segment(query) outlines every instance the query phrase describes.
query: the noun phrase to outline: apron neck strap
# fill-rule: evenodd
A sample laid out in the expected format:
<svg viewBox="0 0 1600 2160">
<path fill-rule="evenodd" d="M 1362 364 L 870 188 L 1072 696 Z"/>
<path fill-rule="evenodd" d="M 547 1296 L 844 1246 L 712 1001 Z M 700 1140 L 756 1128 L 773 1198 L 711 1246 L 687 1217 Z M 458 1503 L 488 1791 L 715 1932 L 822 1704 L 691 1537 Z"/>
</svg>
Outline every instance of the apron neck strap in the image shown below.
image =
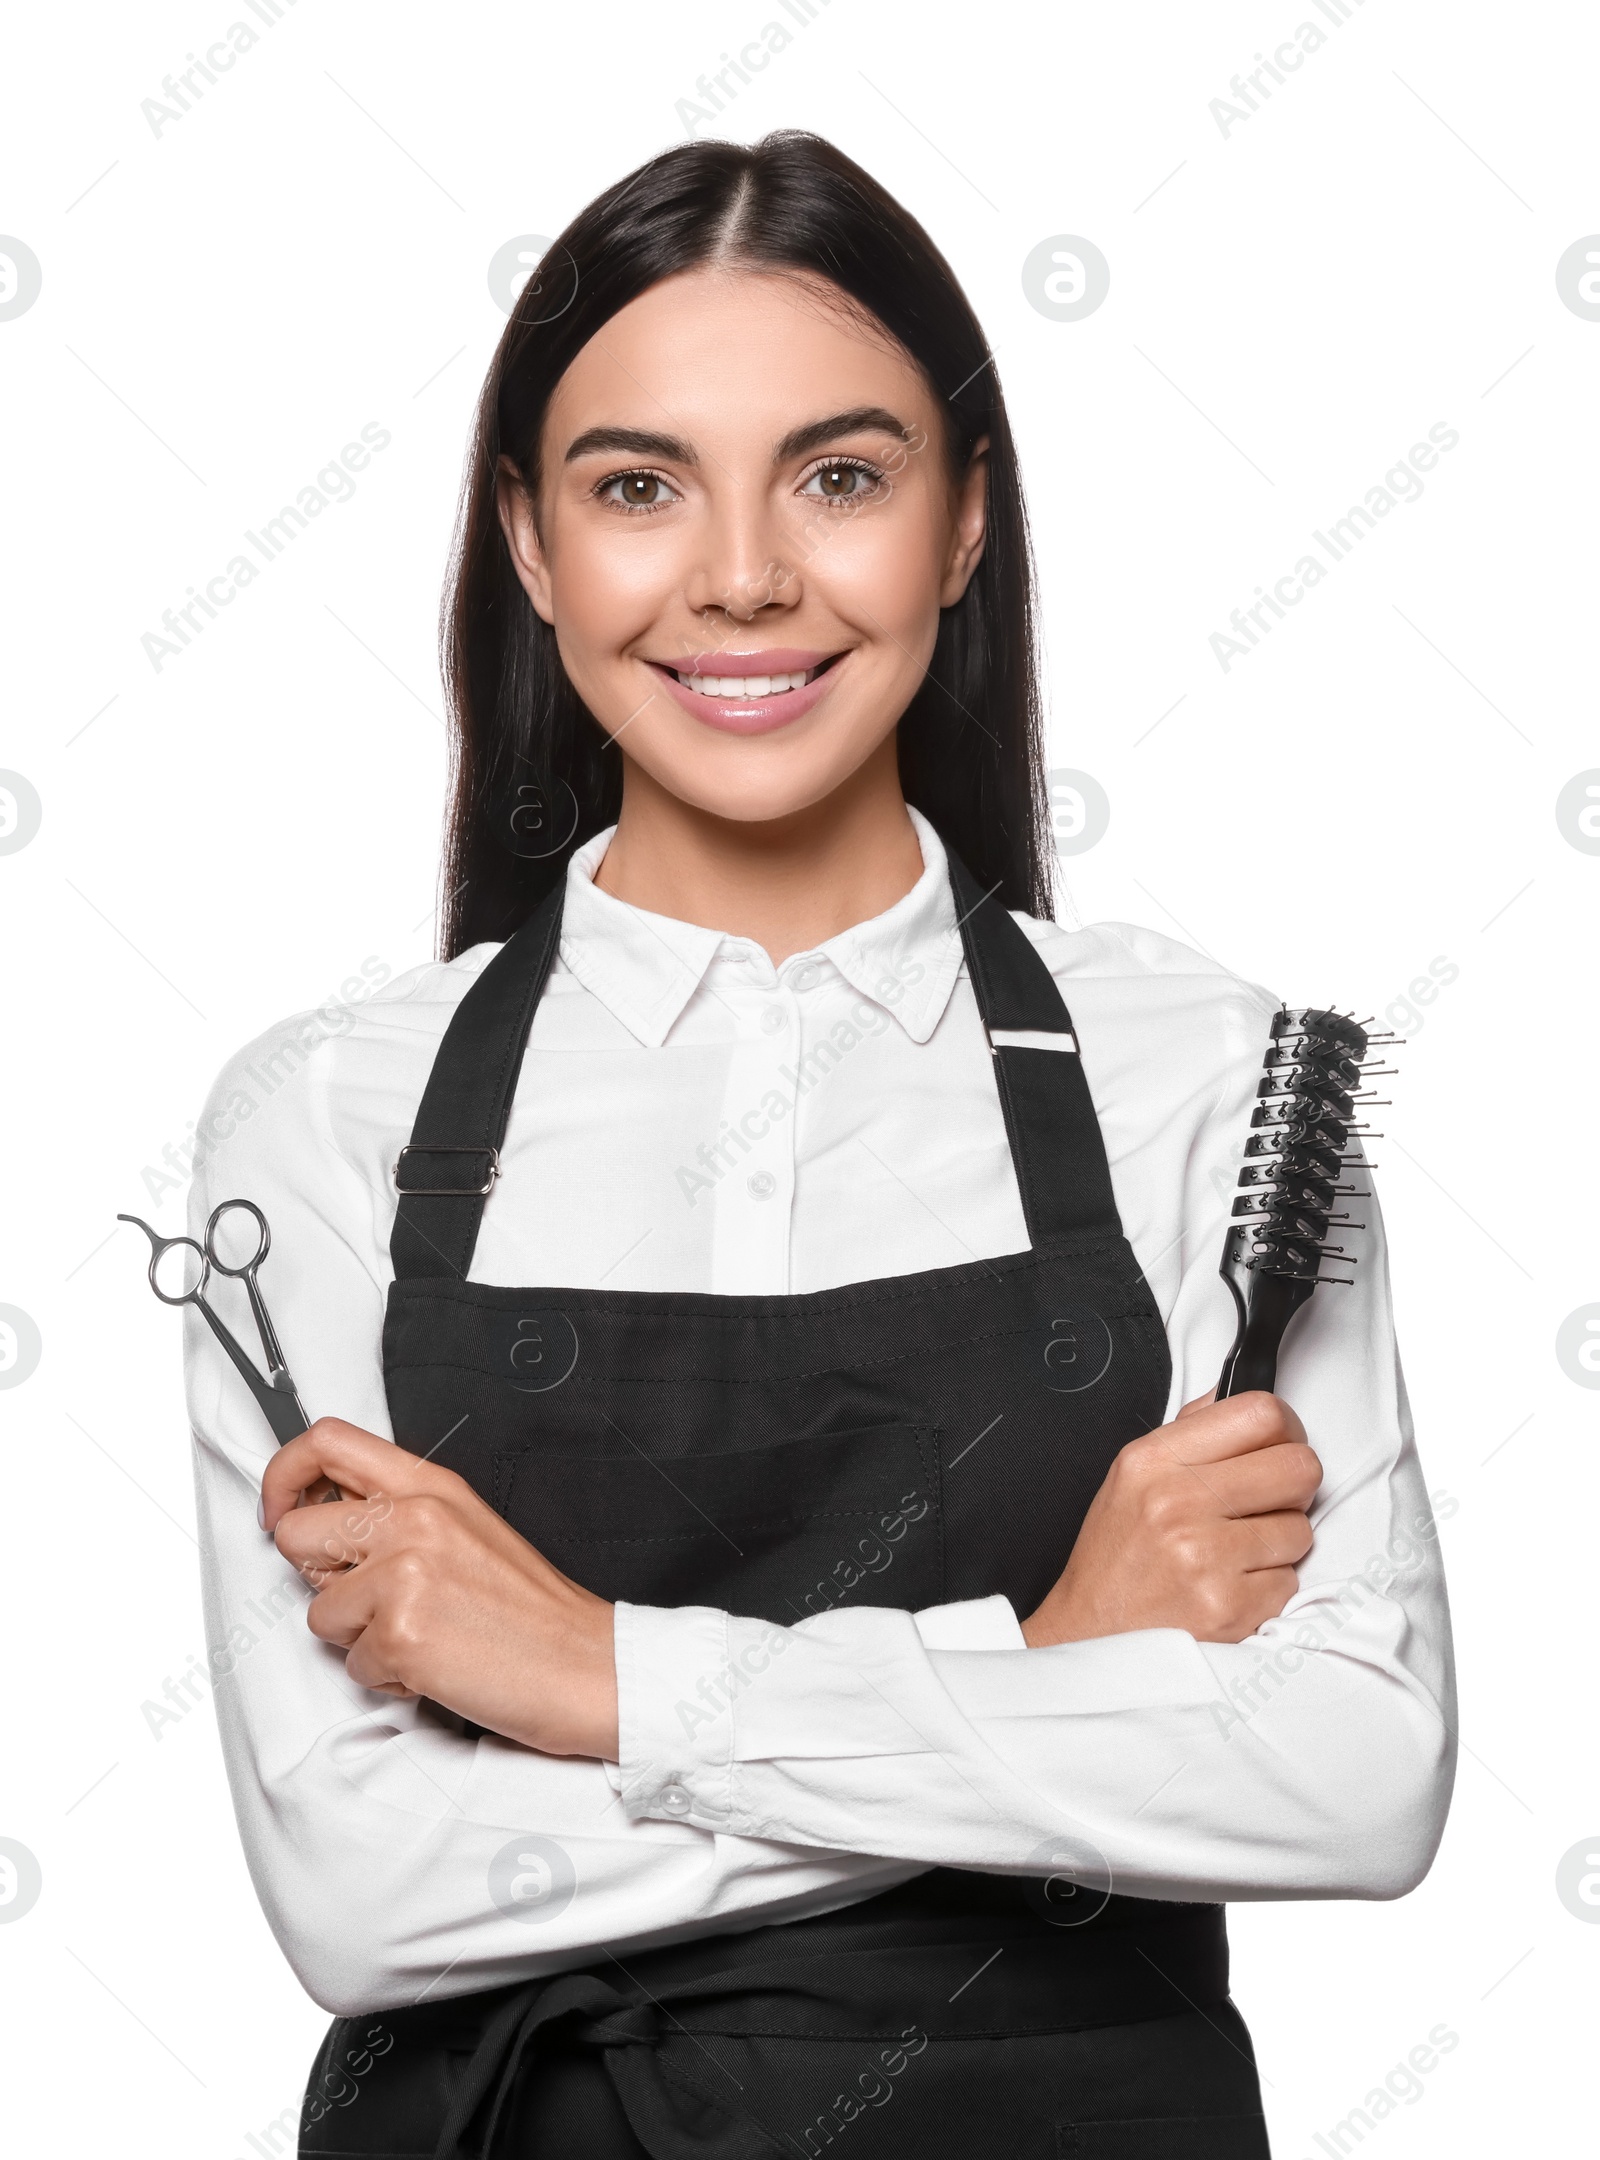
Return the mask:
<svg viewBox="0 0 1600 2160">
<path fill-rule="evenodd" d="M 953 852 L 947 858 L 969 977 L 988 1037 L 1025 1219 L 1033 1246 L 1055 1237 L 1084 1232 L 1120 1238 L 1122 1231 L 1101 1130 L 1085 1075 L 1071 1016 L 1046 963 L 1006 907 L 981 887 Z M 1020 1034 L 1044 1039 L 1025 1044 L 1005 1039 Z"/>
<path fill-rule="evenodd" d="M 499 1174 L 499 1155 L 533 1018 L 558 950 L 565 885 L 564 878 L 484 968 L 460 1002 L 439 1044 L 410 1138 L 393 1169 L 400 1200 L 389 1246 L 396 1279 L 467 1278 L 486 1198 Z"/>
<path fill-rule="evenodd" d="M 461 1001 L 440 1042 L 408 1143 L 393 1170 L 400 1201 L 390 1240 L 395 1279 L 467 1278 L 486 1198 L 500 1172 L 499 1157 L 532 1021 L 558 950 L 565 886 L 563 879 L 482 970 Z M 1085 1232 L 1114 1237 L 1122 1234 L 1101 1132 L 1077 1048 L 1071 1017 L 1047 966 L 1009 912 L 950 854 L 949 874 L 969 976 L 990 1045 L 1025 1218 L 1032 1243 Z M 1059 1047 L 1007 1041 L 1013 1034 L 1056 1038 Z"/>
</svg>

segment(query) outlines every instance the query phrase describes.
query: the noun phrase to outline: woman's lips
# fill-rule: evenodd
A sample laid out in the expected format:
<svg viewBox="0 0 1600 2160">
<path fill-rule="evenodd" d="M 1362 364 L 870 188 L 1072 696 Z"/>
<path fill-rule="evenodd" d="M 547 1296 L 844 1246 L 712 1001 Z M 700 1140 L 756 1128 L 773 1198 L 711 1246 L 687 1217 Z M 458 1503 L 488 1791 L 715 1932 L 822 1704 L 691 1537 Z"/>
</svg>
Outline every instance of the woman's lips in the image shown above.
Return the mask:
<svg viewBox="0 0 1600 2160">
<path fill-rule="evenodd" d="M 696 655 L 681 662 L 677 671 L 660 663 L 647 662 L 675 701 L 697 720 L 726 732 L 751 736 L 778 728 L 807 714 L 827 692 L 845 656 L 784 648 L 747 655 Z M 679 680 L 679 673 L 728 679 L 748 676 L 760 680 L 787 674 L 808 673 L 817 670 L 801 687 L 751 696 L 706 694 Z"/>
</svg>

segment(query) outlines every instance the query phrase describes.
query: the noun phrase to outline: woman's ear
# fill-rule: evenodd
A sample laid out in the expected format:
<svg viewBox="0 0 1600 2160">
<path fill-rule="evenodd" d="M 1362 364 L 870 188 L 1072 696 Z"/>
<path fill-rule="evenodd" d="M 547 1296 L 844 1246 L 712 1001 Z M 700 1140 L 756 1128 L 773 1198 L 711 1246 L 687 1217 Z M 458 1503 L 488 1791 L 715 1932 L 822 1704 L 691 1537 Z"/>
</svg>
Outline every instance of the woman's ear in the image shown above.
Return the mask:
<svg viewBox="0 0 1600 2160">
<path fill-rule="evenodd" d="M 508 456 L 499 457 L 496 486 L 498 515 L 513 567 L 536 612 L 548 624 L 554 622 L 548 566 L 537 529 L 532 496 L 518 468 Z"/>
<path fill-rule="evenodd" d="M 974 447 L 966 469 L 955 491 L 953 531 L 940 592 L 940 607 L 950 607 L 961 599 L 983 554 L 986 534 L 986 504 L 989 438 L 984 435 Z"/>
</svg>

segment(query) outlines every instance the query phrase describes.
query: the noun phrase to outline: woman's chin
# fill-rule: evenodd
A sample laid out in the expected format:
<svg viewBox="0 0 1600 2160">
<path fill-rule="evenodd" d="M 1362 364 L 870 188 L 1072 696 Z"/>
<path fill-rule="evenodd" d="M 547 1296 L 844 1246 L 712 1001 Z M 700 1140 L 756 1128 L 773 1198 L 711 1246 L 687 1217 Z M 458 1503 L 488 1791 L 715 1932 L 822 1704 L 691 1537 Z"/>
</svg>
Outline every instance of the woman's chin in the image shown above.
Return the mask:
<svg viewBox="0 0 1600 2160">
<path fill-rule="evenodd" d="M 754 826 L 777 825 L 794 818 L 828 800 L 855 775 L 864 760 L 848 759 L 819 765 L 815 760 L 796 761 L 796 769 L 773 771 L 767 763 L 767 770 L 707 774 L 703 760 L 697 760 L 693 772 L 657 768 L 651 773 L 658 786 L 693 810 L 729 823 Z"/>
</svg>

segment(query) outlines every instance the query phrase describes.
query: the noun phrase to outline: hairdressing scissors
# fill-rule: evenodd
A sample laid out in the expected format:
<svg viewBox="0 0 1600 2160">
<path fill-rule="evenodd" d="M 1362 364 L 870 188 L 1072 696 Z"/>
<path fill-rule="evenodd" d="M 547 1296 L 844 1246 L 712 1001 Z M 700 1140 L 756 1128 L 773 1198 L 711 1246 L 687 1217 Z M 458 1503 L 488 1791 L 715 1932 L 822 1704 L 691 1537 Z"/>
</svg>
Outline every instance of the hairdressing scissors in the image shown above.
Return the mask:
<svg viewBox="0 0 1600 2160">
<path fill-rule="evenodd" d="M 163 1238 L 137 1215 L 121 1214 L 117 1217 L 143 1229 L 153 1248 L 147 1276 L 158 1299 L 171 1306 L 195 1304 L 252 1392 L 280 1445 L 307 1430 L 309 1426 L 258 1285 L 258 1271 L 270 1248 L 270 1230 L 261 1208 L 241 1197 L 221 1202 L 208 1218 L 203 1243 L 186 1236 Z M 204 1296 L 212 1272 L 244 1281 L 267 1369 L 264 1377 Z M 230 1260 L 219 1246 L 218 1233 L 226 1218 L 241 1212 L 252 1219 L 255 1227 L 248 1258 Z M 165 1289 L 160 1278 L 164 1258 L 179 1249 L 193 1256 L 168 1274 L 175 1287 Z"/>
</svg>

